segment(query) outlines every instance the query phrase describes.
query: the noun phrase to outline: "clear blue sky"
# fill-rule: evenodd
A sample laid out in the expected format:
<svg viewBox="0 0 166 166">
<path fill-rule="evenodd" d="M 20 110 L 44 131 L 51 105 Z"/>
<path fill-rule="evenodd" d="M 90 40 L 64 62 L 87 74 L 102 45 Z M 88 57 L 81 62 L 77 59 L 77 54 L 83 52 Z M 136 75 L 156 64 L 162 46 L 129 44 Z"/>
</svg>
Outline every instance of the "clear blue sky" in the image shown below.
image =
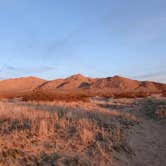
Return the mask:
<svg viewBox="0 0 166 166">
<path fill-rule="evenodd" d="M 150 80 L 166 82 L 166 0 L 0 0 L 0 78 L 18 77 L 31 75 L 49 79 L 68 76 L 77 73 L 81 73 L 88 76 L 95 77 L 103 77 L 115 75 L 120 75 L 136 79 L 145 80 Z"/>
</svg>

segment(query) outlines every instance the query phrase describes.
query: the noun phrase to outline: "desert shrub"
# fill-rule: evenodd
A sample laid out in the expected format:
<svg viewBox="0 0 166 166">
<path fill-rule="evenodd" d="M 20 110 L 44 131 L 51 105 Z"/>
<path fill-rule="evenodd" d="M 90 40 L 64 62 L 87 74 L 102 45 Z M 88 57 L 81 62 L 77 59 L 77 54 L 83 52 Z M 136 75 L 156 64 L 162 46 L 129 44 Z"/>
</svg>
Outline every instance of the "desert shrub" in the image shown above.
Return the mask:
<svg viewBox="0 0 166 166">
<path fill-rule="evenodd" d="M 163 96 L 166 97 L 166 90 L 163 90 L 162 93 Z"/>
<path fill-rule="evenodd" d="M 82 93 L 76 93 L 72 92 L 70 93 L 71 92 L 67 93 L 54 93 L 56 94 L 51 93 L 49 94 L 41 92 L 37 92 L 39 93 L 34 93 L 30 95 L 24 95 L 23 97 L 23 101 L 34 101 L 32 100 L 39 101 L 53 101 L 57 100 L 62 101 L 62 100 L 66 102 L 77 101 L 85 101 L 87 102 L 88 101 L 87 97 L 88 99 L 89 95 Z"/>
<path fill-rule="evenodd" d="M 149 100 L 145 100 L 144 105 L 143 111 L 145 112 L 148 117 L 157 119 L 161 119 L 166 117 L 166 102 L 163 100 L 159 100 L 147 99 Z"/>
<path fill-rule="evenodd" d="M 86 103 L 82 101 L 76 102 L 53 101 L 53 102 L 40 101 L 18 102 L 11 102 L 5 101 L 0 103 L 0 141 L 1 145 L 0 154 L 0 163 L 4 165 L 5 162 L 9 161 L 18 165 L 25 165 L 29 162 L 29 165 L 37 165 L 41 164 L 45 165 L 49 163 L 52 164 L 66 162 L 69 166 L 72 162 L 76 164 L 95 165 L 100 164 L 105 165 L 107 164 L 112 165 L 111 155 L 113 150 L 122 150 L 122 145 L 124 145 L 124 140 L 122 127 L 130 125 L 130 123 L 135 123 L 137 120 L 130 115 L 116 111 L 108 111 L 92 103 Z"/>
<path fill-rule="evenodd" d="M 113 97 L 116 98 L 144 98 L 149 96 L 151 94 L 149 92 L 143 91 L 134 91 L 136 92 L 132 91 L 133 92 L 129 91 L 125 91 L 127 92 L 121 92 L 113 94 Z"/>
</svg>

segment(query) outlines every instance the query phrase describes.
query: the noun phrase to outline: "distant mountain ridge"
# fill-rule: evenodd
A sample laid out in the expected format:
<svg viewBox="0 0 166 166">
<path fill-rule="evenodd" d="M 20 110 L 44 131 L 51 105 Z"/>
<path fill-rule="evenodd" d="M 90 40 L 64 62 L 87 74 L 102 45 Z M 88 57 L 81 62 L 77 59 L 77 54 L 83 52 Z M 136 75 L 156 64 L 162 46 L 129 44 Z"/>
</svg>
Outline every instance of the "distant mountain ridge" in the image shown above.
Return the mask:
<svg viewBox="0 0 166 166">
<path fill-rule="evenodd" d="M 54 98 L 54 96 L 58 97 L 75 96 L 103 96 L 110 97 L 118 95 L 123 97 L 124 94 L 124 98 L 128 94 L 130 97 L 141 96 L 141 94 L 145 95 L 149 95 L 158 94 L 165 95 L 166 89 L 166 84 L 149 81 L 139 81 L 119 76 L 116 76 L 104 78 L 92 78 L 84 76 L 80 74 L 78 74 L 62 79 L 58 79 L 50 81 L 45 80 L 35 77 L 26 77 L 13 79 L 3 80 L 0 81 L 0 97 L 15 97 L 19 96 L 28 97 L 34 99 L 40 99 L 44 98 L 45 99 Z"/>
</svg>

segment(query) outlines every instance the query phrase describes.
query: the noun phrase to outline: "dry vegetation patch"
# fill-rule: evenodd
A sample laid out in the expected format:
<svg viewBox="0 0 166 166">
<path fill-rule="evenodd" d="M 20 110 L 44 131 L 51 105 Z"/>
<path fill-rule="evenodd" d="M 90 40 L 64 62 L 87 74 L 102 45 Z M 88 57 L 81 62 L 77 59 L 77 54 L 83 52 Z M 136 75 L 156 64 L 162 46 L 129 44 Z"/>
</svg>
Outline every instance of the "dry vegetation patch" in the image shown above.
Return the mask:
<svg viewBox="0 0 166 166">
<path fill-rule="evenodd" d="M 148 117 L 160 120 L 162 120 L 166 119 L 166 103 L 165 99 L 147 99 L 143 101 L 144 108 L 143 109 L 146 114 Z"/>
<path fill-rule="evenodd" d="M 0 146 L 1 144 L 0 152 L 0 165 L 18 165 L 74 165 L 112 165 L 112 155 L 113 151 L 121 151 L 126 150 L 127 144 L 124 135 L 123 129 L 129 127 L 137 122 L 138 122 L 136 117 L 128 113 L 124 113 L 113 110 L 107 111 L 109 110 L 99 107 L 96 103 L 74 102 L 69 103 L 63 102 L 19 102 L 21 101 L 9 102 L 0 102 Z"/>
</svg>

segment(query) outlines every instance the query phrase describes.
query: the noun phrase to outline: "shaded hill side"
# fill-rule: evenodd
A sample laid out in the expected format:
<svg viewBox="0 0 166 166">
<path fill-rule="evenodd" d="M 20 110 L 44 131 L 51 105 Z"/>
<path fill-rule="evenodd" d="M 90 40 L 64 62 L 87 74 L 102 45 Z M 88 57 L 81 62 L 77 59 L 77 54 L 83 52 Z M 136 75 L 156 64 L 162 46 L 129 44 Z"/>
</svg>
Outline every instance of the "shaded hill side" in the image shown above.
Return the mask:
<svg viewBox="0 0 166 166">
<path fill-rule="evenodd" d="M 68 91 L 78 89 L 84 88 L 85 86 L 89 88 L 89 86 L 93 83 L 95 79 L 89 78 L 79 74 L 75 75 L 74 75 L 65 79 L 59 79 L 51 81 L 49 81 L 40 86 L 36 88 L 36 90 L 40 90 L 52 92 L 59 90 L 64 91 L 62 90 Z"/>
<path fill-rule="evenodd" d="M 97 96 L 108 97 L 145 97 L 154 94 L 159 94 L 166 95 L 166 84 L 159 83 L 147 81 L 139 81 L 117 76 L 105 78 L 90 78 L 82 75 L 78 74 L 64 79 L 58 79 L 50 81 L 43 80 L 38 78 L 32 77 L 13 79 L 6 80 L 0 81 L 0 97 L 14 97 L 21 96 L 28 100 L 46 100 L 63 99 L 67 98 L 68 99 L 79 99 L 85 97 Z"/>
<path fill-rule="evenodd" d="M 60 79 L 47 82 L 42 85 L 38 87 L 33 91 L 33 95 L 26 97 L 28 99 L 46 100 L 63 99 L 82 99 L 88 97 L 98 96 L 107 97 L 115 97 L 119 98 L 124 97 L 146 97 L 153 94 L 163 94 L 166 90 L 166 84 L 157 83 L 148 81 L 142 81 L 133 80 L 126 78 L 118 76 L 111 77 L 105 78 L 91 78 L 83 76 L 79 74 L 80 75 L 75 75 L 67 78 L 65 79 Z"/>
<path fill-rule="evenodd" d="M 130 80 L 130 79 L 118 76 L 113 76 L 115 77 L 111 77 L 105 78 L 97 79 L 95 83 L 93 84 L 92 84 L 91 88 L 93 88 L 97 89 L 98 88 L 103 88 L 101 89 L 105 88 L 118 89 L 123 89 L 125 88 L 130 89 L 134 89 L 138 87 L 139 85 L 139 81 L 134 80 Z"/>
</svg>

